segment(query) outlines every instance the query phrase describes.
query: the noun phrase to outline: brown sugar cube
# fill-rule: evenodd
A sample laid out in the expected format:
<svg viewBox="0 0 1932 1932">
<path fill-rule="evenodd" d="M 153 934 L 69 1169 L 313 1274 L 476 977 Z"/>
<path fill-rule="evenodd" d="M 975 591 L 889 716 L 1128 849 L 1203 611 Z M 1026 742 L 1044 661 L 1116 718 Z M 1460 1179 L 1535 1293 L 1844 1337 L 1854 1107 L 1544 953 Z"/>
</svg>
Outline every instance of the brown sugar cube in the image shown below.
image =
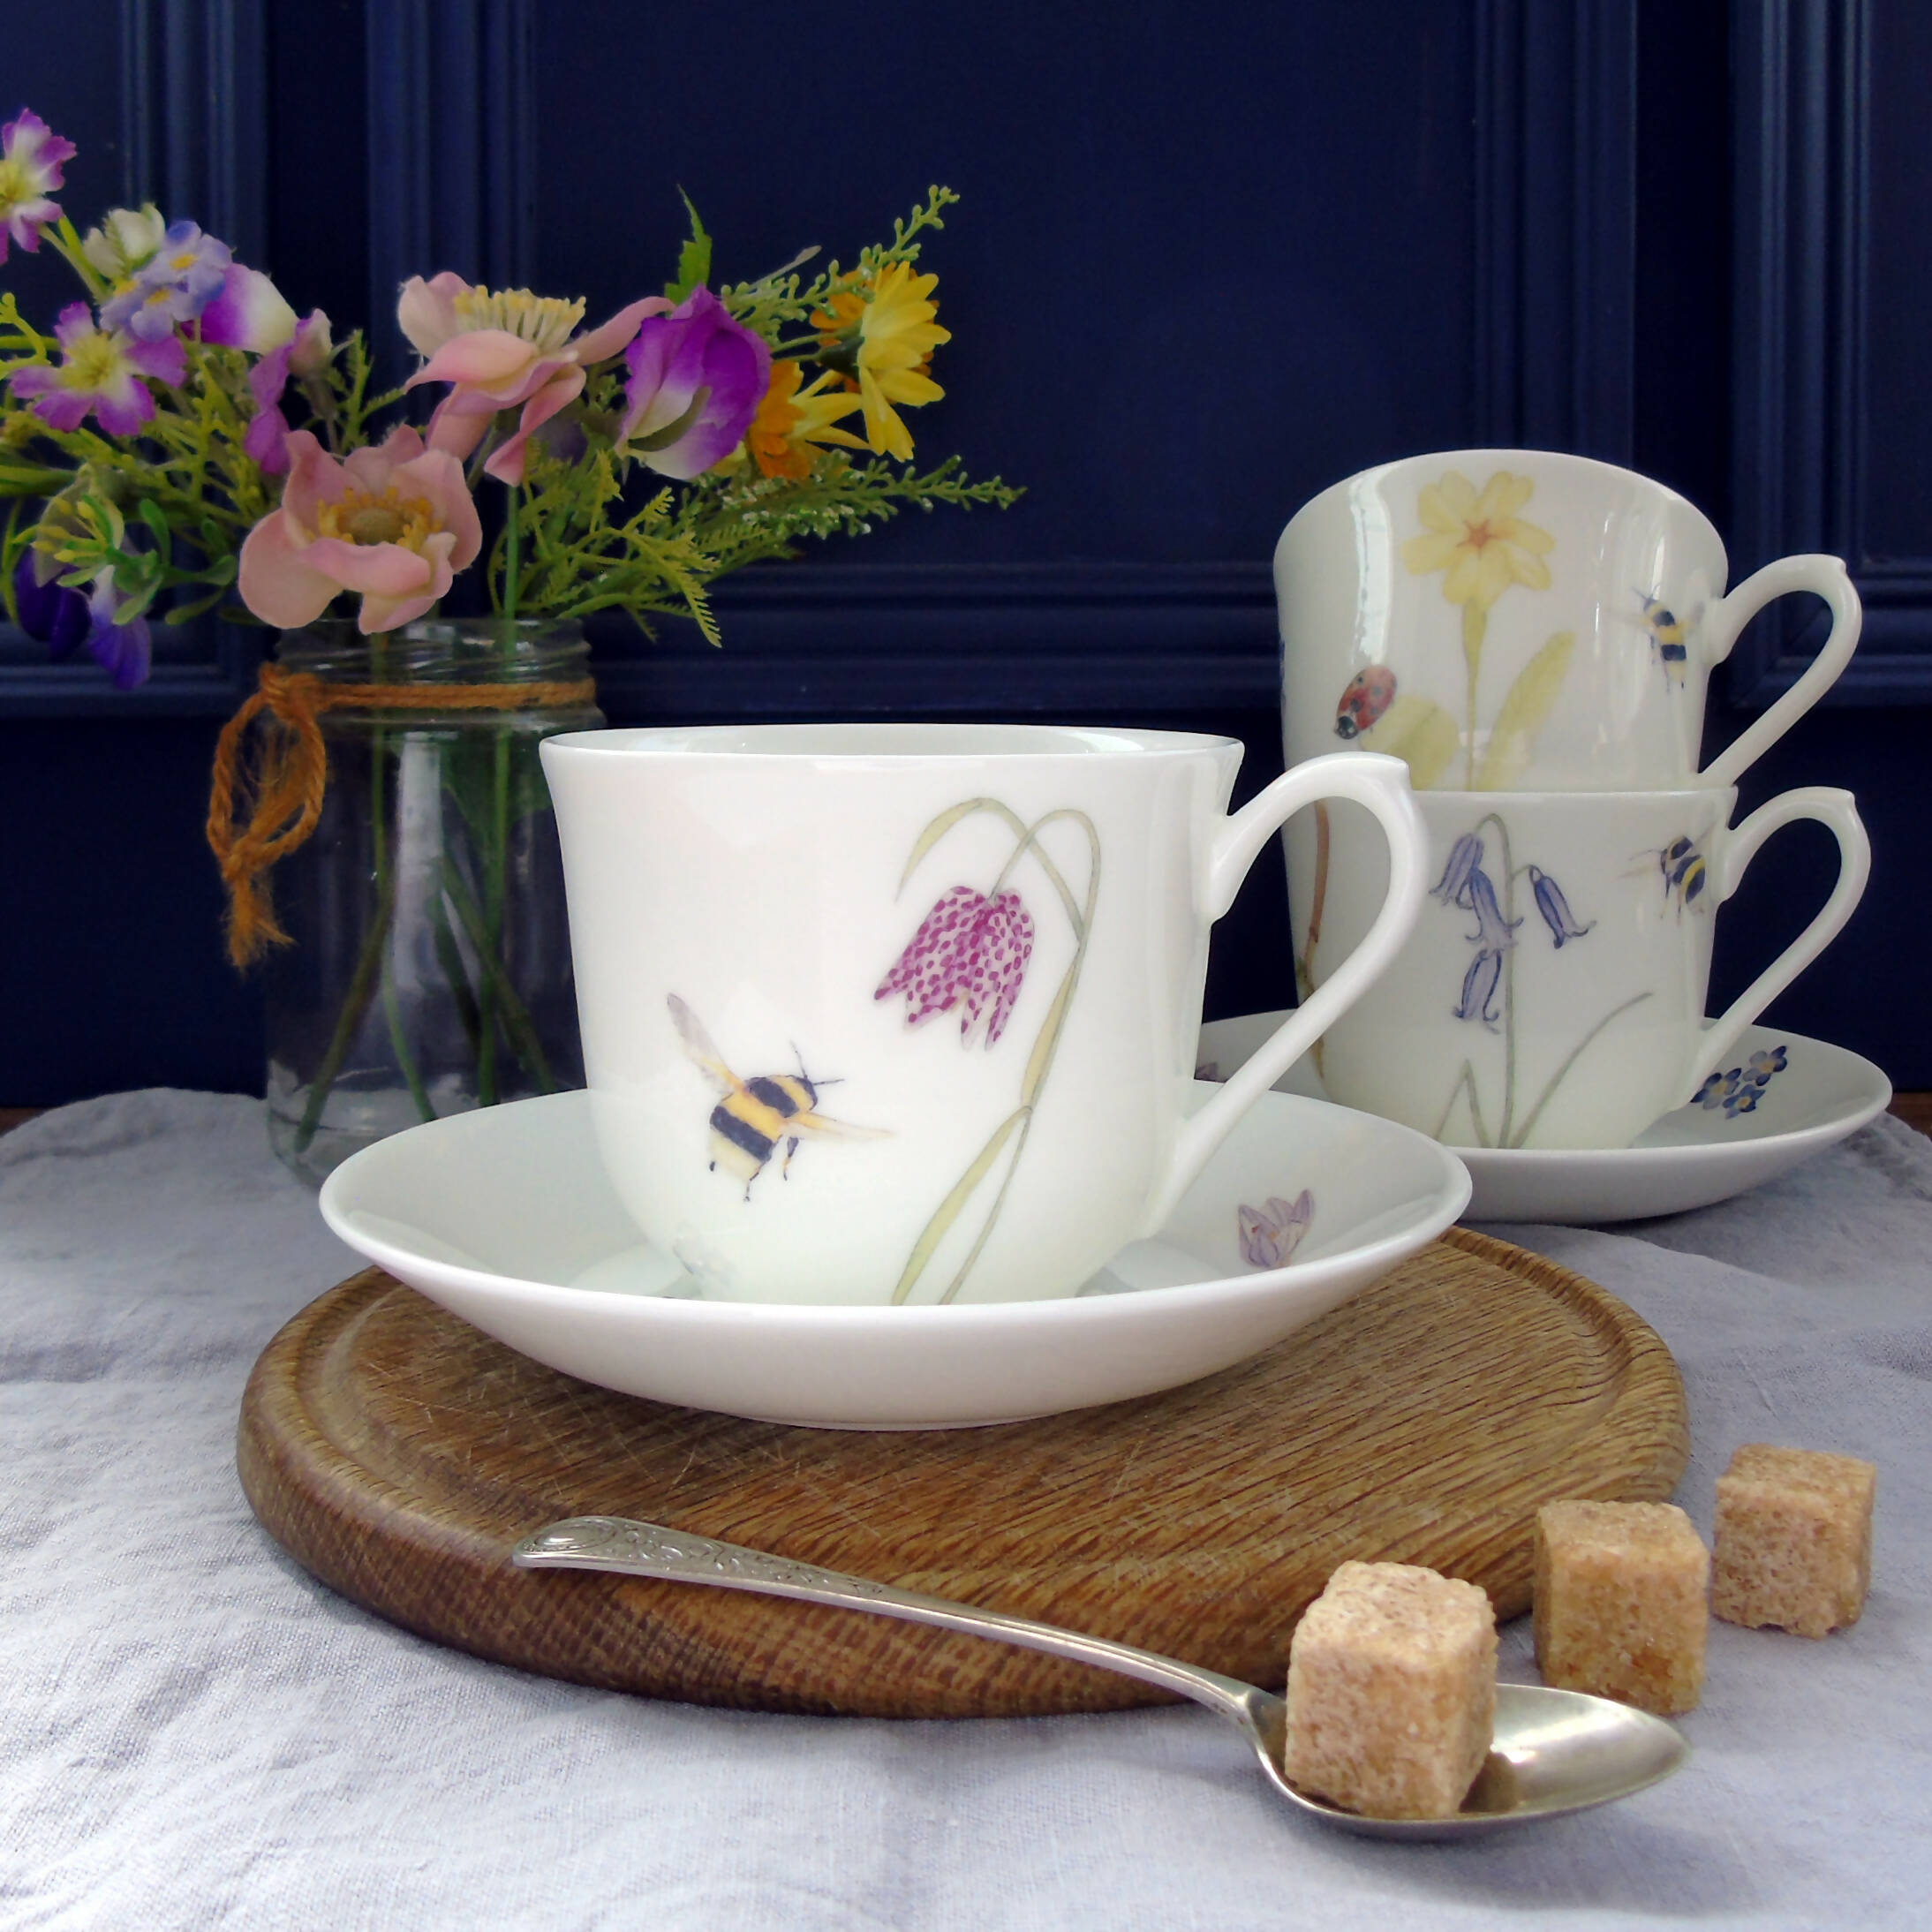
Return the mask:
<svg viewBox="0 0 1932 1932">
<path fill-rule="evenodd" d="M 1494 1728 L 1497 1641 L 1493 1610 L 1483 1589 L 1416 1566 L 1349 1561 L 1340 1565 L 1294 1632 L 1290 1649 L 1285 1775 L 1299 1787 L 1365 1816 L 1389 1818 L 1444 1818 L 1456 1813 L 1488 1755 Z"/>
<path fill-rule="evenodd" d="M 1762 1445 L 1746 1445 L 1735 1450 L 1728 1471 L 1717 1481 L 1716 1552 L 1713 1610 L 1727 1621 L 1752 1626 L 1776 1626 L 1814 1639 L 1859 1619 L 1868 1587 L 1875 1465 L 1853 1457 Z"/>
<path fill-rule="evenodd" d="M 1546 1684 L 1615 1699 L 1661 1716 L 1689 1711 L 1698 1704 L 1704 1674 L 1710 1559 L 1702 1541 L 1683 1510 L 1666 1504 L 1570 1500 L 1544 1505 L 1537 1513 L 1534 1552 L 1533 1615 L 1536 1656 Z"/>
</svg>

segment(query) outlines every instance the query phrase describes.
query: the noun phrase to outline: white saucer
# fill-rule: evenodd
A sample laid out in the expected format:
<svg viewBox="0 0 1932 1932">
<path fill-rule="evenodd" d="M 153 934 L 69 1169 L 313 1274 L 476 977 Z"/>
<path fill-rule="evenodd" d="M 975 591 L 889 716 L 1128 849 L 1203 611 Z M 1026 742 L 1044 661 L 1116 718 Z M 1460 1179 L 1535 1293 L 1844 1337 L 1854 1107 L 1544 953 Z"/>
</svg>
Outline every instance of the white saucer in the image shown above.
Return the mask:
<svg viewBox="0 0 1932 1932">
<path fill-rule="evenodd" d="M 1467 1219 L 1589 1225 L 1667 1215 L 1731 1198 L 1783 1174 L 1867 1123 L 1889 1105 L 1892 1089 L 1883 1071 L 1856 1053 L 1783 1030 L 1748 1028 L 1724 1067 L 1740 1072 L 1727 1108 L 1720 1088 L 1707 1105 L 1692 1104 L 1659 1118 L 1627 1148 L 1604 1150 L 1506 1150 L 1458 1147 L 1474 1184 Z M 1209 1023 L 1202 1030 L 1198 1060 L 1224 1077 L 1243 1063 L 1284 1015 L 1273 1012 Z M 1320 1082 L 1306 1059 L 1276 1083 L 1281 1091 L 1322 1098 Z M 1758 1084 L 1748 1077 L 1754 1054 L 1775 1057 L 1782 1047 L 1785 1064 Z"/>
<path fill-rule="evenodd" d="M 1128 1246 L 1075 1299 L 905 1308 L 706 1302 L 670 1257 L 642 1241 L 608 1183 L 596 1151 L 586 1093 L 568 1092 L 448 1117 L 379 1142 L 339 1166 L 322 1187 L 320 1207 L 333 1232 L 371 1261 L 517 1351 L 592 1383 L 667 1402 L 775 1422 L 844 1428 L 948 1427 L 1018 1419 L 1122 1400 L 1182 1384 L 1249 1358 L 1334 1307 L 1435 1238 L 1465 1207 L 1470 1185 L 1460 1160 L 1426 1137 L 1384 1121 L 1294 1096 L 1266 1094 L 1238 1126 L 1158 1238 Z M 1270 1211 L 1286 1233 L 1249 1232 L 1250 1242 L 1300 1241 L 1287 1265 L 1257 1266 L 1243 1257 L 1241 1209 Z M 1311 1216 L 1285 1212 L 1307 1190 Z"/>
</svg>

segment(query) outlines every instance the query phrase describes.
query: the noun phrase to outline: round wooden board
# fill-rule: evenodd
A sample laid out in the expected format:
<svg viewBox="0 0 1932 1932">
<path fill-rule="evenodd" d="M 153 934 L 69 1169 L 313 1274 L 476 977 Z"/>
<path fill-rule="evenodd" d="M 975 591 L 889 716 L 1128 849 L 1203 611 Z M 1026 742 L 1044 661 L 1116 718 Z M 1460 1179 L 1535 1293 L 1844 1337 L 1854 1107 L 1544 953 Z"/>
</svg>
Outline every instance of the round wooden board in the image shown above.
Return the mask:
<svg viewBox="0 0 1932 1932">
<path fill-rule="evenodd" d="M 268 1530 L 322 1581 L 381 1616 L 430 1638 L 540 1674 L 658 1696 L 776 1710 L 907 1717 L 1015 1715 L 1121 1708 L 1164 1700 L 1135 1680 L 939 1629 L 675 1582 L 512 1567 L 508 1552 L 520 1536 L 566 1514 L 635 1516 L 1177 1655 L 1237 1677 L 1279 1687 L 1294 1623 L 1345 1558 L 1419 1562 L 1483 1585 L 1504 1619 L 1528 1607 L 1534 1511 L 1550 1498 L 1663 1499 L 1676 1485 L 1689 1449 L 1681 1380 L 1662 1340 L 1611 1294 L 1563 1268 L 1491 1238 L 1456 1229 L 1367 1292 L 1249 1363 L 1158 1396 L 998 1428 L 917 1433 L 848 1433 L 773 1425 L 655 1404 L 580 1383 L 517 1355 L 374 1269 L 332 1288 L 286 1325 L 257 1362 L 242 1407 L 238 1453 L 244 1490 Z"/>
</svg>

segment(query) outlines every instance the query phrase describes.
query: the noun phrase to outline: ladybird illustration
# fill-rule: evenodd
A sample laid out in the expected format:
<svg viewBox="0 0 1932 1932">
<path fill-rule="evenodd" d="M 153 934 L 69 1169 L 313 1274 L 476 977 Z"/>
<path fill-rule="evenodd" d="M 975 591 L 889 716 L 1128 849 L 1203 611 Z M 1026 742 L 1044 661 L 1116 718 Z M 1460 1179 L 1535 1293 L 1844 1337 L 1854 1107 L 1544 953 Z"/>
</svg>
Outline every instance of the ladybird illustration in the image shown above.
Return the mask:
<svg viewBox="0 0 1932 1932">
<path fill-rule="evenodd" d="M 1373 665 L 1357 674 L 1347 685 L 1339 705 L 1334 729 L 1338 736 L 1349 741 L 1372 727 L 1393 702 L 1397 686 L 1395 674 L 1385 666 Z"/>
</svg>

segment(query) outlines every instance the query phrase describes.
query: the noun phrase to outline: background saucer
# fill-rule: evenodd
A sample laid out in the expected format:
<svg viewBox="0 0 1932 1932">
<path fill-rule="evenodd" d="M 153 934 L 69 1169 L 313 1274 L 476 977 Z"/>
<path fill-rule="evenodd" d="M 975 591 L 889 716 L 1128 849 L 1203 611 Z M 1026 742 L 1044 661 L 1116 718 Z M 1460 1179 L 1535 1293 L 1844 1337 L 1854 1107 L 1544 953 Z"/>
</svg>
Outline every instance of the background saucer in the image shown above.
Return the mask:
<svg viewBox="0 0 1932 1932">
<path fill-rule="evenodd" d="M 1773 1179 L 1863 1126 L 1890 1105 L 1891 1083 L 1875 1064 L 1846 1050 L 1777 1028 L 1747 1028 L 1726 1065 L 1747 1069 L 1754 1054 L 1784 1053 L 1785 1064 L 1737 1106 L 1691 1105 L 1663 1116 L 1626 1148 L 1603 1150 L 1455 1149 L 1472 1177 L 1472 1196 L 1465 1218 L 1471 1220 L 1553 1222 L 1586 1225 L 1653 1217 L 1714 1204 Z M 1199 1069 L 1221 1079 L 1244 1062 L 1285 1015 L 1278 1011 L 1210 1023 L 1201 1030 Z M 1304 1058 L 1276 1084 L 1279 1091 L 1324 1098 L 1311 1062 Z"/>
<path fill-rule="evenodd" d="M 1019 1419 L 1113 1401 L 1177 1385 L 1249 1358 L 1377 1279 L 1454 1221 L 1468 1198 L 1468 1177 L 1454 1155 L 1404 1128 L 1297 1096 L 1267 1094 L 1241 1122 L 1156 1240 L 1130 1245 L 1077 1298 L 909 1308 L 706 1302 L 669 1259 L 638 1238 L 598 1160 L 586 1095 L 576 1091 L 477 1111 L 415 1128 L 368 1147 L 336 1169 L 321 1191 L 324 1219 L 356 1251 L 511 1347 L 570 1375 L 627 1393 L 758 1419 L 834 1427 L 945 1427 Z M 1314 1207 L 1305 1236 L 1287 1265 L 1257 1267 L 1243 1258 L 1240 1209 L 1294 1201 L 1306 1189 Z"/>
</svg>

